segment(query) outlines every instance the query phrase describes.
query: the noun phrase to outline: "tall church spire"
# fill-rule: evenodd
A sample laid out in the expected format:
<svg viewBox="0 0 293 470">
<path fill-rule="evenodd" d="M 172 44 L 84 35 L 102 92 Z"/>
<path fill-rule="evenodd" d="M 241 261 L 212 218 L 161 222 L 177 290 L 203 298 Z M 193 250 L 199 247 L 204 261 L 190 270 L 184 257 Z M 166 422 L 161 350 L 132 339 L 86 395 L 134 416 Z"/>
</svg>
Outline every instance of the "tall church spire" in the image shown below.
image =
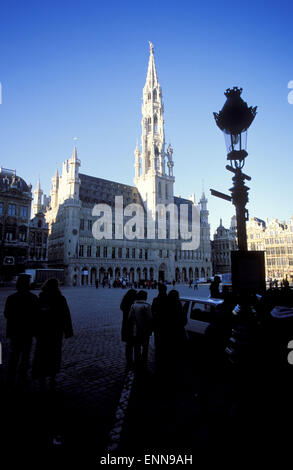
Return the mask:
<svg viewBox="0 0 293 470">
<path fill-rule="evenodd" d="M 146 174 L 150 171 L 157 174 L 164 175 L 165 173 L 165 145 L 164 122 L 164 116 L 163 118 L 164 109 L 162 99 L 162 92 L 158 80 L 154 56 L 154 51 L 153 44 L 150 42 L 150 52 L 147 75 L 145 85 L 143 91 L 142 118 L 142 174 Z"/>
<path fill-rule="evenodd" d="M 173 170 L 173 150 L 170 144 L 166 153 L 165 148 L 164 117 L 164 108 L 162 98 L 162 91 L 158 79 L 154 55 L 154 45 L 150 42 L 150 51 L 146 81 L 143 90 L 141 150 L 137 146 L 135 150 L 135 183 L 147 208 L 155 213 L 156 204 L 173 202 L 173 185 L 174 181 Z M 166 173 L 166 159 L 168 168 Z"/>
</svg>

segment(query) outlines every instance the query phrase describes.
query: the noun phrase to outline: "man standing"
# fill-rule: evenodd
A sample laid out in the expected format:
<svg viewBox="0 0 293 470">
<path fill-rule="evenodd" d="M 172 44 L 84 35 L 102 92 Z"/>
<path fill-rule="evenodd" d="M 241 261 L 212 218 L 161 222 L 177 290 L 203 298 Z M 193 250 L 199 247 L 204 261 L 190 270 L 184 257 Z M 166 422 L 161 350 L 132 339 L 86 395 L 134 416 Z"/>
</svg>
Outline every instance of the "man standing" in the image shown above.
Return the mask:
<svg viewBox="0 0 293 470">
<path fill-rule="evenodd" d="M 10 353 L 8 367 L 8 385 L 13 386 L 15 382 L 16 374 L 19 365 L 19 377 L 21 382 L 25 381 L 27 377 L 27 373 L 29 366 L 30 356 L 32 344 L 32 339 L 35 333 L 35 329 L 36 319 L 39 312 L 39 302 L 37 296 L 30 292 L 30 276 L 21 273 L 18 278 L 16 285 L 17 292 L 7 297 L 4 311 L 4 315 L 7 320 L 7 327 L 6 332 L 7 336 L 10 340 Z"/>
<path fill-rule="evenodd" d="M 140 290 L 137 295 L 137 299 L 132 306 L 130 310 L 129 317 L 129 327 L 132 334 L 133 340 L 134 352 L 135 366 L 139 365 L 140 362 L 142 366 L 147 366 L 148 353 L 149 339 L 152 333 L 152 314 L 150 304 L 146 302 L 147 296 L 147 292 Z"/>
<path fill-rule="evenodd" d="M 160 359 L 162 344 L 162 340 L 161 335 L 165 328 L 166 330 L 167 318 L 167 289 L 165 285 L 159 283 L 158 290 L 159 292 L 157 297 L 153 299 L 152 307 L 151 307 L 153 319 L 153 325 L 155 344 L 156 356 L 157 361 Z"/>
</svg>

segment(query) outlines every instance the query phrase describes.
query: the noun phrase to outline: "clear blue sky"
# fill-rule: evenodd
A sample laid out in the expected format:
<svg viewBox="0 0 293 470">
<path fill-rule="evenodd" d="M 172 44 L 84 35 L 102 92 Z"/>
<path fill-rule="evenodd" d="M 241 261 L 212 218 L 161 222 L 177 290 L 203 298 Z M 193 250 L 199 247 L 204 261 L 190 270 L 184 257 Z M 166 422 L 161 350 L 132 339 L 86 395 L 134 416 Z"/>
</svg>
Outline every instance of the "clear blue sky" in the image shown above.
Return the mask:
<svg viewBox="0 0 293 470">
<path fill-rule="evenodd" d="M 40 2 L 12 0 L 1 4 L 0 25 L 0 80 L 3 90 L 3 102 L 0 106 L 0 166 L 16 169 L 18 174 L 35 186 L 39 176 L 43 187 L 48 194 L 53 173 L 72 152 L 74 135 L 78 137 L 78 152 L 84 173 L 133 185 L 134 167 L 134 147 L 141 134 L 141 101 L 149 54 L 148 39 L 154 43 L 157 68 L 165 105 L 165 130 L 167 143 L 171 142 L 174 149 L 175 194 L 187 197 L 194 192 L 198 201 L 202 188 L 202 179 L 208 198 L 212 231 L 216 228 L 221 216 L 226 226 L 234 212 L 232 204 L 209 195 L 209 187 L 228 193 L 232 174 L 225 169 L 226 154 L 223 136 L 215 124 L 212 113 L 223 108 L 225 89 L 235 85 L 243 87 L 243 97 L 250 105 L 258 105 L 258 114 L 248 134 L 248 157 L 244 172 L 251 175 L 249 211 L 251 217 L 288 219 L 293 213 L 292 200 L 292 183 L 293 105 L 288 103 L 288 82 L 293 79 L 293 5 L 290 1 L 206 2 L 185 0 L 148 2 L 116 1 L 54 1 Z"/>
</svg>

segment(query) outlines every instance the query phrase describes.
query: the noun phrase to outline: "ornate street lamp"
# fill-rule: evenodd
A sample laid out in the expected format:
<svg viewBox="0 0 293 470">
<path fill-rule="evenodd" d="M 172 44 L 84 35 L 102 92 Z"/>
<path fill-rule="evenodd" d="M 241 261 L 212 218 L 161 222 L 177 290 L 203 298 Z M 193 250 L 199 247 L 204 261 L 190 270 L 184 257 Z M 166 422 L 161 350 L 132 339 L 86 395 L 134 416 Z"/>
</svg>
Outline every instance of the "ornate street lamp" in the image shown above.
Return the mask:
<svg viewBox="0 0 293 470">
<path fill-rule="evenodd" d="M 245 159 L 248 154 L 246 150 L 247 140 L 247 131 L 254 119 L 256 114 L 257 107 L 248 107 L 247 103 L 241 99 L 242 88 L 234 87 L 231 89 L 227 89 L 225 93 L 227 99 L 222 109 L 219 113 L 214 113 L 214 117 L 217 125 L 224 133 L 227 150 L 227 159 L 231 163 L 225 167 L 234 173 L 233 182 L 235 183 L 231 189 L 232 201 L 236 208 L 237 230 L 238 246 L 239 250 L 247 251 L 246 219 L 248 221 L 248 214 L 245 207 L 248 200 L 248 192 L 249 188 L 244 184 L 244 180 L 250 180 L 251 178 L 243 173 L 242 169 L 245 163 Z"/>
<path fill-rule="evenodd" d="M 242 88 L 234 87 L 231 89 L 227 89 L 225 93 L 227 99 L 222 109 L 219 113 L 213 113 L 217 125 L 224 133 L 227 150 L 227 159 L 234 163 L 235 168 L 244 167 L 244 160 L 248 154 L 246 150 L 247 140 L 247 131 L 255 117 L 256 113 L 257 107 L 248 107 L 247 103 L 241 99 Z"/>
</svg>

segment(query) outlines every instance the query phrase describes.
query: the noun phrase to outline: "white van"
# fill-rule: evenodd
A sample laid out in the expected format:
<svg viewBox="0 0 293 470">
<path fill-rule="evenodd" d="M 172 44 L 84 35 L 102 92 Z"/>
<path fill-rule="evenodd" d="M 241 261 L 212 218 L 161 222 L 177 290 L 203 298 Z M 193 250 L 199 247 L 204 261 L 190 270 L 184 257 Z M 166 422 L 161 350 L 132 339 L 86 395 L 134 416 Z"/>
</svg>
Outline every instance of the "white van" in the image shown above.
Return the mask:
<svg viewBox="0 0 293 470">
<path fill-rule="evenodd" d="M 187 318 L 187 323 L 185 329 L 189 336 L 200 335 L 200 336 L 204 335 L 208 327 L 211 323 L 216 317 L 218 313 L 222 310 L 224 301 L 223 299 L 206 298 L 194 297 L 179 297 L 182 304 L 184 314 L 186 314 Z"/>
</svg>

